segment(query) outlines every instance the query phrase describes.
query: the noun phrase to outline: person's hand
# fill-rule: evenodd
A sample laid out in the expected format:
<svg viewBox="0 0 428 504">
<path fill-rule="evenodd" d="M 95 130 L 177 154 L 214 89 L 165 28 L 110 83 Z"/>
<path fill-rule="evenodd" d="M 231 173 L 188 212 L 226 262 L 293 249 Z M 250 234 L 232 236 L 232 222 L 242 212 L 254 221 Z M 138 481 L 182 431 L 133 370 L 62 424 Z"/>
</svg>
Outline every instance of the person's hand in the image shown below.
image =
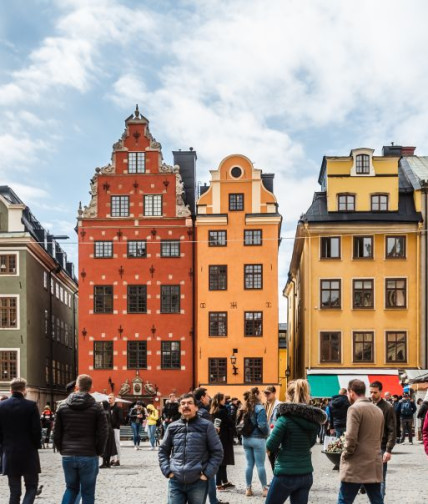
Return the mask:
<svg viewBox="0 0 428 504">
<path fill-rule="evenodd" d="M 206 481 L 209 479 L 203 474 L 201 474 L 200 479 L 204 481 Z"/>
<path fill-rule="evenodd" d="M 386 463 L 390 461 L 391 459 L 391 453 L 387 452 L 385 452 L 383 456 L 383 463 Z"/>
<path fill-rule="evenodd" d="M 335 429 L 330 429 L 330 433 L 331 435 L 335 435 L 336 434 Z"/>
<path fill-rule="evenodd" d="M 174 477 L 174 473 L 171 472 L 168 476 L 169 480 L 170 479 Z"/>
</svg>

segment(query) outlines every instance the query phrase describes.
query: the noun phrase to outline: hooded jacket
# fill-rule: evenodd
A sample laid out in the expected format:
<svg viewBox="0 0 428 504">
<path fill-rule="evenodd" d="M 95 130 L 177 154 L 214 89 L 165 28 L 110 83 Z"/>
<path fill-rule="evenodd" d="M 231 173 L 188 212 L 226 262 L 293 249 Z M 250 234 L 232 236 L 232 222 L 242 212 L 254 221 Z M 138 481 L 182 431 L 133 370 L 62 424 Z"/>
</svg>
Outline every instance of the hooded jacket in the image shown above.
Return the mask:
<svg viewBox="0 0 428 504">
<path fill-rule="evenodd" d="M 283 403 L 278 406 L 278 417 L 274 428 L 267 441 L 266 447 L 268 451 L 273 452 L 279 451 L 275 462 L 274 473 L 276 476 L 283 475 L 292 475 L 307 474 L 313 471 L 310 448 L 315 444 L 320 425 L 324 424 L 327 420 L 327 416 L 320 408 L 298 403 Z"/>
<path fill-rule="evenodd" d="M 168 478 L 170 473 L 174 473 L 174 478 L 182 483 L 188 484 L 196 482 L 203 473 L 209 479 L 215 475 L 223 459 L 223 448 L 216 430 L 211 422 L 197 415 L 189 420 L 181 419 L 170 424 L 167 430 L 163 441 L 159 448 L 159 462 L 162 473 Z"/>
<path fill-rule="evenodd" d="M 54 433 L 54 442 L 62 456 L 102 456 L 108 437 L 108 426 L 106 416 L 102 408 L 89 393 L 77 392 L 69 396 L 61 405 L 57 412 Z"/>
<path fill-rule="evenodd" d="M 330 424 L 333 429 L 339 428 L 343 429 L 346 428 L 347 411 L 350 405 L 349 401 L 346 395 L 336 395 L 331 398 L 330 404 Z"/>
</svg>

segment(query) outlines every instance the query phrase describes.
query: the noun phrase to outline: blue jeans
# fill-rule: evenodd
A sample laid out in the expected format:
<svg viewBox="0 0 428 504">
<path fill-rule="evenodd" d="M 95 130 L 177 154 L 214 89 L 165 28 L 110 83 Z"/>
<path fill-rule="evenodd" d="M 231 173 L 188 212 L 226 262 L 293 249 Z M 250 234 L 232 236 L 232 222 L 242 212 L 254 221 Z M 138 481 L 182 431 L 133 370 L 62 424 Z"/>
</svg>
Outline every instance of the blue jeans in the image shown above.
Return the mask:
<svg viewBox="0 0 428 504">
<path fill-rule="evenodd" d="M 169 479 L 168 494 L 168 504 L 205 504 L 208 490 L 208 480 L 199 480 L 190 484 L 186 484 L 178 481 L 174 478 Z"/>
<path fill-rule="evenodd" d="M 217 494 L 216 489 L 216 476 L 214 476 L 208 480 L 208 491 L 209 503 L 212 504 L 218 504 Z"/>
<path fill-rule="evenodd" d="M 354 501 L 362 484 L 360 483 L 341 482 L 337 504 L 352 504 Z M 380 483 L 364 483 L 368 498 L 371 504 L 384 504 L 383 498 L 381 492 Z"/>
<path fill-rule="evenodd" d="M 264 438 L 252 437 L 243 437 L 243 445 L 246 458 L 246 471 L 245 475 L 247 488 L 251 487 L 254 465 L 256 465 L 259 479 L 262 487 L 267 487 L 267 481 L 265 468 L 266 446 L 266 442 Z"/>
<path fill-rule="evenodd" d="M 33 504 L 34 500 L 35 500 L 38 483 L 38 474 L 37 473 L 33 474 L 27 474 L 23 475 L 26 491 L 22 504 Z M 10 497 L 9 504 L 20 504 L 20 499 L 22 491 L 21 486 L 21 476 L 8 475 L 8 480 L 10 492 Z"/>
<path fill-rule="evenodd" d="M 344 433 L 346 428 L 344 426 L 343 428 L 337 427 L 339 428 L 335 428 L 335 434 L 336 438 L 340 438 L 343 434 Z"/>
<path fill-rule="evenodd" d="M 133 422 L 132 421 L 131 426 L 133 434 L 133 440 L 134 446 L 139 446 L 140 444 L 141 439 L 140 435 L 141 427 L 141 423 L 137 423 Z"/>
<path fill-rule="evenodd" d="M 313 477 L 312 473 L 302 475 L 290 475 L 292 476 L 284 475 L 274 476 L 269 489 L 265 504 L 283 504 L 290 496 L 290 504 L 308 504 L 309 491 L 313 483 Z"/>
<path fill-rule="evenodd" d="M 156 442 L 155 437 L 156 429 L 156 425 L 149 425 L 148 428 L 148 433 L 150 442 L 153 448 L 154 447 L 155 447 Z"/>
<path fill-rule="evenodd" d="M 386 488 L 386 481 L 387 467 L 387 463 L 383 463 L 383 481 L 381 484 L 381 492 L 383 499 L 385 498 Z M 386 452 L 382 450 L 382 458 L 384 454 Z"/>
<path fill-rule="evenodd" d="M 62 456 L 62 462 L 66 484 L 66 490 L 62 500 L 62 504 L 75 504 L 76 500 L 80 491 L 82 499 L 82 504 L 94 504 L 95 500 L 95 488 L 97 475 L 99 471 L 98 456 L 93 457 L 79 456 Z"/>
</svg>

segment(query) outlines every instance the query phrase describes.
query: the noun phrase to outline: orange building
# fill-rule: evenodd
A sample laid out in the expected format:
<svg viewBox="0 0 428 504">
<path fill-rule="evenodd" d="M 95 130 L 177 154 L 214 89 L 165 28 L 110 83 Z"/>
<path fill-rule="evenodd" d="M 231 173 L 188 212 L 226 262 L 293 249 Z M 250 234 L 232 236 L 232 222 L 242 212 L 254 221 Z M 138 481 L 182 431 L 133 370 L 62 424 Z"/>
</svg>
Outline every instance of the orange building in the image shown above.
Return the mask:
<svg viewBox="0 0 428 504">
<path fill-rule="evenodd" d="M 201 195 L 197 203 L 196 232 L 197 239 L 196 264 L 196 317 L 195 380 L 198 385 L 206 387 L 212 393 L 222 391 L 227 394 L 241 396 L 243 392 L 252 386 L 268 384 L 278 384 L 278 252 L 281 218 L 273 191 L 273 175 L 265 174 L 255 168 L 249 159 L 241 155 L 231 155 L 224 159 L 217 170 L 212 170 L 210 186 L 201 187 Z"/>
<path fill-rule="evenodd" d="M 95 390 L 102 392 L 114 391 L 131 400 L 139 398 L 159 399 L 168 395 L 173 390 L 179 394 L 192 388 L 193 292 L 193 229 L 192 216 L 195 203 L 195 175 L 196 153 L 192 151 L 174 152 L 175 167 L 163 164 L 160 144 L 151 136 L 147 119 L 140 114 L 138 109 L 125 122 L 125 133 L 114 145 L 111 164 L 97 170 L 91 181 L 91 200 L 89 206 L 79 209 L 78 225 L 80 294 L 79 305 L 79 373 L 88 373 L 93 377 Z"/>
</svg>

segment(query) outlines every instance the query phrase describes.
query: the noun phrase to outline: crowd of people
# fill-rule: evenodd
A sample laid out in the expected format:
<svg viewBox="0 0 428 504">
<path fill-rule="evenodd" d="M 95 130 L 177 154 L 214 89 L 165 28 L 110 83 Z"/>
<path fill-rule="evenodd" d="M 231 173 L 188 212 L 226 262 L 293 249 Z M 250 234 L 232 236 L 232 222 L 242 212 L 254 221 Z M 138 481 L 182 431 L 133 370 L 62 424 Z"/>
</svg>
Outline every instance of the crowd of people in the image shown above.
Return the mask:
<svg viewBox="0 0 428 504">
<path fill-rule="evenodd" d="M 292 504 L 307 504 L 313 482 L 312 447 L 326 435 L 345 438 L 341 456 L 338 504 L 351 504 L 359 492 L 366 493 L 373 504 L 383 503 L 386 490 L 387 466 L 396 443 L 404 443 L 406 436 L 412 444 L 413 429 L 422 435 L 425 451 L 428 456 L 428 393 L 424 400 L 415 404 L 411 390 L 404 390 L 401 399 L 383 391 L 381 381 L 371 382 L 368 398 L 364 381 L 355 379 L 328 401 L 311 401 L 308 381 L 299 379 L 289 382 L 284 403 L 278 400 L 275 386 L 268 386 L 261 390 L 255 386 L 243 394 L 243 402 L 219 392 L 211 398 L 206 388 L 200 387 L 178 398 L 172 392 L 162 410 L 158 410 L 155 403 L 146 405 L 139 401 L 131 406 L 127 418 L 132 428 L 134 448 L 139 450 L 142 429 L 146 429 L 152 450 L 156 449 L 160 438 L 158 457 L 161 471 L 168 480 L 168 504 L 204 504 L 208 498 L 210 504 L 226 503 L 217 497 L 228 495 L 223 491 L 235 488 L 228 476 L 228 466 L 235 464 L 234 445 L 242 443 L 246 462 L 245 472 L 246 496 L 263 495 L 267 504 L 283 504 L 289 497 Z M 53 444 L 61 455 L 66 487 L 61 504 L 94 504 L 96 480 L 99 469 L 120 466 L 120 427 L 126 421 L 113 393 L 99 405 L 91 394 L 92 380 L 89 375 L 80 375 L 75 383 L 69 384 L 68 397 L 60 403 L 55 414 L 47 404 L 40 416 L 36 403 L 26 399 L 26 380 L 16 377 L 11 383 L 11 398 L 3 397 L 0 403 L 0 466 L 2 474 L 7 476 L 10 489 L 10 504 L 20 504 L 22 477 L 26 488 L 23 504 L 31 504 L 40 491 L 38 476 L 41 471 L 38 450 L 43 445 L 49 445 L 53 429 Z M 267 457 L 275 475 L 268 483 L 265 467 Z M 260 490 L 254 484 L 254 469 L 256 469 Z M 416 412 L 418 423 L 414 427 L 413 419 Z"/>
</svg>

